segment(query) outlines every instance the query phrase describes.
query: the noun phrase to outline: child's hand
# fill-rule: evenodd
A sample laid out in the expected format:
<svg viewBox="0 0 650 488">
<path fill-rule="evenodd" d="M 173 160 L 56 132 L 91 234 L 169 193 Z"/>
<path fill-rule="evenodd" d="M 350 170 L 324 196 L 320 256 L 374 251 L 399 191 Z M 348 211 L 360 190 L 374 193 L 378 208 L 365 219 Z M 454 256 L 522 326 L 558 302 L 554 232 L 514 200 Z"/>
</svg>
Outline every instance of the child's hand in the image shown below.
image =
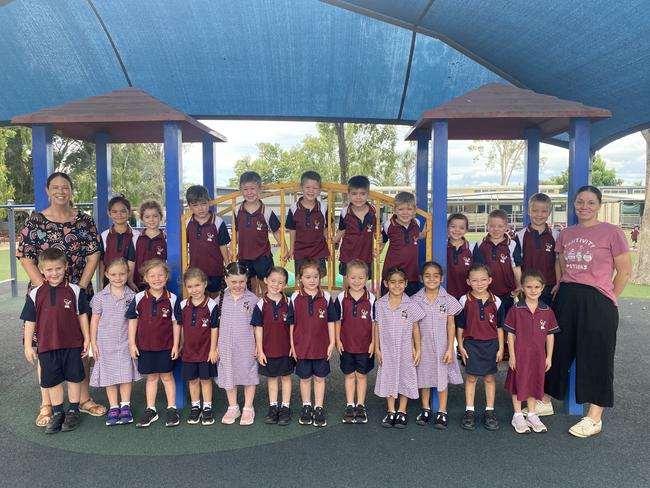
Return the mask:
<svg viewBox="0 0 650 488">
<path fill-rule="evenodd" d="M 89 340 L 84 340 L 81 354 L 81 358 L 85 358 L 87 357 L 89 352 L 90 342 Z"/>
<path fill-rule="evenodd" d="M 297 361 L 297 356 L 295 352 L 295 350 L 293 346 L 291 346 L 290 349 L 289 354 L 293 359 Z"/>
<path fill-rule="evenodd" d="M 336 347 L 340 355 L 343 351 L 344 353 L 344 348 L 341 340 L 336 340 Z"/>
<path fill-rule="evenodd" d="M 139 355 L 139 351 L 136 345 L 134 344 L 130 344 L 129 347 L 130 352 L 132 359 L 138 359 Z"/>
<path fill-rule="evenodd" d="M 174 346 L 171 351 L 171 358 L 172 360 L 176 360 L 178 358 L 179 354 L 179 350 L 178 346 Z"/>
<path fill-rule="evenodd" d="M 285 254 L 284 257 L 285 257 L 285 261 L 289 261 L 289 260 L 293 259 L 293 251 L 294 250 L 288 249 Z"/>
<path fill-rule="evenodd" d="M 514 371 L 516 371 L 516 360 L 514 354 L 511 353 L 509 357 L 509 361 L 508 362 L 509 368 L 513 370 Z"/>
<path fill-rule="evenodd" d="M 500 347 L 497 352 L 496 357 L 496 363 L 501 362 L 504 352 L 504 348 L 502 347 Z"/>
<path fill-rule="evenodd" d="M 265 366 L 267 363 L 267 358 L 263 351 L 261 349 L 257 351 L 257 360 L 260 365 Z"/>
<path fill-rule="evenodd" d="M 96 362 L 99 358 L 100 354 L 98 347 L 96 343 L 91 343 L 91 348 L 93 356 Z"/>
<path fill-rule="evenodd" d="M 466 365 L 468 357 L 469 357 L 467 352 L 463 347 L 459 346 L 458 348 L 458 352 L 460 353 L 463 364 Z"/>
<path fill-rule="evenodd" d="M 378 350 L 377 352 L 376 350 L 375 356 L 377 360 L 378 365 L 381 366 L 382 366 L 383 361 L 382 360 L 382 354 L 380 350 Z"/>
<path fill-rule="evenodd" d="M 451 364 L 453 360 L 453 348 L 451 347 L 449 348 L 448 348 L 444 355 L 442 360 L 444 364 Z"/>
<path fill-rule="evenodd" d="M 335 345 L 334 343 L 330 343 L 327 350 L 327 358 L 328 360 L 331 358 L 333 350 L 334 350 Z"/>
<path fill-rule="evenodd" d="M 546 357 L 545 364 L 545 372 L 549 371 L 552 365 L 552 359 L 549 355 L 549 357 Z"/>
<path fill-rule="evenodd" d="M 415 348 L 412 348 L 413 362 L 414 366 L 418 366 L 418 365 L 420 361 L 420 350 Z"/>
<path fill-rule="evenodd" d="M 553 298 L 554 299 L 559 289 L 560 285 L 559 281 L 556 285 L 553 286 L 550 292 Z M 550 306 L 552 304 L 546 304 Z"/>
<path fill-rule="evenodd" d="M 369 357 L 372 358 L 374 353 L 374 343 L 371 342 L 368 351 Z"/>
<path fill-rule="evenodd" d="M 33 348 L 29 344 L 24 350 L 24 354 L 26 359 L 29 364 L 35 365 L 38 358 L 36 353 Z"/>
<path fill-rule="evenodd" d="M 517 288 L 511 292 L 511 297 L 517 297 L 522 291 L 521 287 L 519 287 Z"/>
<path fill-rule="evenodd" d="M 214 364 L 217 362 L 218 357 L 218 353 L 216 349 L 209 351 L 208 361 Z"/>
</svg>

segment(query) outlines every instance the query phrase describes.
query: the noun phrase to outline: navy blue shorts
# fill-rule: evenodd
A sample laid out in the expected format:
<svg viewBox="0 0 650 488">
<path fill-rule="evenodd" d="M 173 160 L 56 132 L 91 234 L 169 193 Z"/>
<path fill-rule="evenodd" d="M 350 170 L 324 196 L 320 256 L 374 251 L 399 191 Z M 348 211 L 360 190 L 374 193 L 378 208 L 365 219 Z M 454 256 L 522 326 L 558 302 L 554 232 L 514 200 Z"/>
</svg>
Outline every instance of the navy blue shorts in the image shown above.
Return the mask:
<svg viewBox="0 0 650 488">
<path fill-rule="evenodd" d="M 155 351 L 147 351 L 139 350 L 138 367 L 139 374 L 168 373 L 174 370 L 174 362 L 171 358 L 171 350 Z"/>
<path fill-rule="evenodd" d="M 477 340 L 470 339 L 462 341 L 468 356 L 466 366 L 466 373 L 473 376 L 495 375 L 497 372 L 497 367 L 496 356 L 499 344 L 497 339 L 487 340 Z"/>
<path fill-rule="evenodd" d="M 211 379 L 217 376 L 217 370 L 216 365 L 208 361 L 204 362 L 182 362 L 182 380 L 192 380 L 199 379 L 204 380 Z"/>
<path fill-rule="evenodd" d="M 258 371 L 262 376 L 271 377 L 277 377 L 291 375 L 294 371 L 296 361 L 291 357 L 287 356 L 285 357 L 271 358 L 267 357 L 267 364 L 264 366 L 258 363 Z"/>
<path fill-rule="evenodd" d="M 346 276 L 347 272 L 347 263 L 341 262 L 339 264 L 339 274 L 342 276 Z M 371 263 L 365 263 L 367 266 L 368 280 L 372 279 L 372 269 L 373 267 Z"/>
<path fill-rule="evenodd" d="M 313 376 L 323 378 L 328 376 L 330 372 L 330 367 L 329 360 L 325 359 L 298 359 L 296 364 L 295 373 L 302 379 L 307 379 Z"/>
<path fill-rule="evenodd" d="M 327 276 L 327 258 L 321 258 L 315 260 L 319 262 L 319 266 L 321 271 L 321 279 Z M 294 263 L 295 275 L 298 276 L 298 274 L 300 267 L 301 262 L 305 260 L 305 259 L 300 260 L 295 258 Z"/>
<path fill-rule="evenodd" d="M 254 260 L 245 260 L 243 259 L 239 260 L 239 263 L 245 265 L 248 269 L 248 277 L 251 278 L 257 277 L 260 281 L 269 275 L 268 274 L 274 265 L 273 256 L 269 255 L 270 256 L 261 256 Z"/>
<path fill-rule="evenodd" d="M 347 375 L 356 372 L 365 375 L 369 373 L 374 367 L 374 357 L 370 357 L 368 353 L 350 353 L 345 351 L 341 353 L 340 360 L 340 367 L 342 372 Z"/>
<path fill-rule="evenodd" d="M 39 353 L 38 358 L 41 368 L 41 387 L 46 388 L 51 388 L 67 381 L 75 383 L 79 383 L 86 378 L 83 363 L 81 357 L 82 347 L 78 348 L 67 348 L 48 351 Z"/>
<path fill-rule="evenodd" d="M 222 291 L 223 277 L 224 276 L 209 276 L 208 279 L 208 283 L 207 290 L 209 293 L 213 293 Z"/>
</svg>

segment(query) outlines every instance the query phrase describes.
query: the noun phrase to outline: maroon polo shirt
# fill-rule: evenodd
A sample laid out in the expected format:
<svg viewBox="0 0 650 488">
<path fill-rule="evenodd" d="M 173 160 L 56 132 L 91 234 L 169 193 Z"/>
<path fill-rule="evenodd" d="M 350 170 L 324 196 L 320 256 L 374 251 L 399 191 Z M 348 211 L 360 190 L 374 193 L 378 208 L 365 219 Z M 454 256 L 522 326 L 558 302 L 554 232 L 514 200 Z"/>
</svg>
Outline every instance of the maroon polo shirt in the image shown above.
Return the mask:
<svg viewBox="0 0 650 488">
<path fill-rule="evenodd" d="M 199 224 L 192 215 L 186 222 L 187 236 L 190 258 L 190 267 L 197 267 L 204 271 L 208 276 L 222 276 L 224 273 L 224 264 L 223 257 L 221 253 L 220 246 L 227 245 L 231 239 L 225 224 L 220 217 L 211 212 L 208 220 L 203 224 Z"/>
<path fill-rule="evenodd" d="M 341 320 L 340 336 L 344 351 L 354 354 L 368 353 L 369 348 L 372 341 L 372 325 L 375 318 L 375 296 L 371 293 L 365 290 L 363 295 L 357 301 L 350 295 L 349 291 L 345 291 L 339 294 L 335 303 L 335 307 L 337 314 L 337 320 Z"/>
<path fill-rule="evenodd" d="M 270 358 L 277 358 L 289 356 L 290 348 L 290 336 L 288 324 L 289 300 L 283 295 L 278 303 L 271 299 L 265 294 L 263 298 L 258 301 L 253 311 L 251 322 L 251 326 L 263 327 L 263 350 L 265 355 Z"/>
<path fill-rule="evenodd" d="M 151 238 L 143 232 L 133 238 L 134 243 L 135 257 L 134 284 L 139 285 L 144 284 L 143 276 L 138 272 L 143 263 L 152 259 L 159 259 L 166 262 L 167 256 L 167 246 L 165 233 L 161 230 L 157 236 Z"/>
<path fill-rule="evenodd" d="M 555 252 L 555 241 L 559 233 L 550 229 L 548 225 L 541 234 L 530 225 L 525 228 L 517 232 L 516 239 L 521 249 L 522 261 L 522 271 L 531 270 L 536 270 L 542 273 L 546 285 L 552 286 L 556 285 L 555 264 L 556 257 Z"/>
<path fill-rule="evenodd" d="M 257 210 L 250 214 L 242 203 L 235 210 L 238 251 L 238 259 L 255 260 L 262 256 L 267 256 L 271 255 L 271 248 L 268 235 L 269 231 L 276 232 L 280 227 L 280 222 L 276 214 L 270 209 L 266 208 L 261 201 Z"/>
<path fill-rule="evenodd" d="M 408 281 L 413 282 L 419 282 L 418 257 L 418 246 L 420 231 L 420 227 L 417 220 L 413 219 L 407 228 L 397 222 L 395 214 L 390 219 L 384 223 L 382 232 L 383 242 L 389 241 L 389 247 L 385 257 L 382 274 L 382 278 L 386 279 L 386 273 L 391 267 L 399 266 L 403 268 L 407 274 Z"/>
<path fill-rule="evenodd" d="M 336 321 L 336 313 L 332 299 L 328 293 L 321 290 L 313 297 L 301 290 L 293 293 L 289 305 L 287 323 L 294 326 L 293 335 L 296 359 L 327 359 L 327 351 L 329 344 L 329 338 L 328 323 Z"/>
<path fill-rule="evenodd" d="M 486 264 L 490 270 L 492 279 L 490 290 L 495 294 L 499 296 L 507 295 L 516 289 L 513 267 L 522 266 L 520 247 L 516 240 L 511 239 L 506 235 L 502 241 L 495 245 L 490 239 L 489 235 L 484 238 L 475 246 L 473 256 L 475 262 Z"/>
<path fill-rule="evenodd" d="M 130 304 L 125 316 L 128 319 L 138 319 L 136 338 L 136 344 L 138 348 L 147 351 L 158 351 L 171 350 L 173 346 L 173 323 L 175 319 L 174 313 L 177 296 L 165 289 L 158 300 L 148 291 L 139 292 Z"/>
<path fill-rule="evenodd" d="M 303 196 L 298 201 L 291 206 L 288 212 L 285 224 L 286 229 L 295 230 L 294 249 L 294 259 L 301 260 L 309 258 L 316 259 L 324 258 L 329 256 L 329 252 L 326 240 L 324 234 L 324 230 L 327 225 L 327 204 L 317 199 L 314 209 L 306 209 L 302 204 Z"/>
<path fill-rule="evenodd" d="M 123 233 L 117 233 L 112 224 L 111 228 L 106 230 L 101 233 L 101 248 L 102 258 L 104 266 L 108 266 L 114 259 L 122 257 L 130 261 L 135 261 L 134 237 L 139 236 L 139 231 L 133 230 L 129 225 L 127 232 Z"/>
<path fill-rule="evenodd" d="M 473 252 L 475 245 L 470 243 L 464 239 L 461 247 L 455 248 L 448 239 L 447 252 L 447 268 L 446 281 L 447 279 L 446 289 L 448 293 L 457 299 L 469 292 L 470 288 L 467 282 L 467 274 L 474 261 L 473 256 Z"/>
<path fill-rule="evenodd" d="M 340 248 L 340 261 L 346 263 L 354 259 L 359 259 L 369 264 L 372 262 L 373 246 L 373 239 L 375 232 L 375 227 L 377 222 L 375 208 L 368 203 L 368 211 L 364 217 L 363 221 L 355 214 L 350 205 L 341 209 L 339 223 L 339 230 L 344 230 L 345 232 Z"/>
<path fill-rule="evenodd" d="M 211 330 L 218 327 L 218 306 L 216 301 L 211 298 L 207 297 L 199 306 L 194 305 L 191 299 L 185 299 L 178 303 L 175 313 L 178 325 L 182 326 L 183 336 L 183 346 L 181 355 L 183 362 L 207 362 L 209 356 L 211 341 Z"/>
<path fill-rule="evenodd" d="M 53 288 L 46 282 L 32 289 L 27 296 L 25 304 L 20 317 L 21 320 L 35 322 L 36 326 L 35 330 L 37 341 L 37 351 L 40 353 L 54 350 L 83 347 L 83 335 L 80 328 L 79 315 L 88 312 L 88 306 L 85 293 L 83 293 L 78 285 L 68 283 L 64 281 Z"/>
<path fill-rule="evenodd" d="M 503 327 L 507 332 L 517 335 L 517 342 L 521 337 L 526 344 L 534 344 L 540 340 L 538 336 L 543 336 L 542 343 L 548 334 L 554 334 L 560 331 L 555 315 L 550 307 L 545 303 L 540 301 L 534 313 L 530 311 L 525 301 L 521 301 L 510 308 L 504 321 Z"/>
<path fill-rule="evenodd" d="M 485 302 L 474 297 L 470 292 L 461 297 L 459 301 L 463 309 L 461 313 L 456 316 L 456 327 L 464 329 L 463 335 L 464 339 L 483 340 L 488 340 L 497 339 L 497 328 L 502 327 L 503 316 L 500 312 L 501 299 L 491 293 L 489 297 Z"/>
</svg>

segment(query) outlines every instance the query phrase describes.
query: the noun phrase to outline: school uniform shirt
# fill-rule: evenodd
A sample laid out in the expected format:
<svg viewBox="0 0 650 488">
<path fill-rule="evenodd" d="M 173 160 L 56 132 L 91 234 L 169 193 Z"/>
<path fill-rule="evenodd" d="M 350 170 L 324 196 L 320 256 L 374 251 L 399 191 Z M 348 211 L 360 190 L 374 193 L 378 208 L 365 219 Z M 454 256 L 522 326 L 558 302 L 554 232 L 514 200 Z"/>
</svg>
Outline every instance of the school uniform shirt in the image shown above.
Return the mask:
<svg viewBox="0 0 650 488">
<path fill-rule="evenodd" d="M 125 315 L 127 319 L 137 319 L 136 346 L 140 349 L 147 351 L 164 351 L 173 349 L 173 321 L 178 319 L 175 315 L 177 296 L 165 289 L 159 299 L 155 297 L 147 290 L 137 293 L 131 302 Z"/>
<path fill-rule="evenodd" d="M 159 259 L 166 262 L 167 258 L 167 249 L 166 234 L 161 230 L 157 235 L 151 238 L 144 232 L 133 236 L 133 242 L 135 254 L 134 284 L 139 285 L 145 283 L 142 276 L 138 271 L 144 262 L 153 259 Z"/>
<path fill-rule="evenodd" d="M 114 229 L 114 224 L 108 229 L 101 233 L 100 248 L 104 266 L 108 266 L 114 259 L 122 257 L 134 263 L 135 257 L 134 239 L 139 235 L 139 231 L 132 229 L 129 225 L 127 231 L 123 233 L 117 233 Z"/>
<path fill-rule="evenodd" d="M 516 287 L 513 269 L 518 266 L 522 265 L 521 250 L 517 241 L 512 239 L 506 235 L 502 241 L 497 244 L 493 243 L 488 235 L 481 240 L 475 247 L 473 256 L 475 262 L 487 265 L 491 272 L 492 282 L 489 289 L 496 295 L 501 296 L 510 294 Z"/>
<path fill-rule="evenodd" d="M 375 296 L 366 289 L 360 298 L 356 300 L 351 296 L 349 290 L 340 293 L 334 303 L 336 312 L 336 320 L 341 321 L 340 336 L 345 352 L 356 354 L 367 354 L 372 340 L 372 326 L 375 316 Z"/>
<path fill-rule="evenodd" d="M 515 238 L 520 247 L 522 262 L 522 271 L 531 270 L 536 270 L 542 273 L 546 285 L 553 287 L 556 283 L 555 266 L 555 243 L 559 235 L 559 231 L 552 229 L 547 225 L 541 234 L 530 225 L 518 231 Z"/>
<path fill-rule="evenodd" d="M 88 312 L 88 306 L 85 293 L 82 293 L 81 288 L 77 285 L 64 281 L 58 285 L 53 287 L 46 282 L 30 290 L 19 319 L 36 323 L 35 333 L 37 340 L 37 351 L 40 353 L 54 350 L 83 347 L 83 335 L 80 328 L 79 315 Z"/>
<path fill-rule="evenodd" d="M 289 325 L 294 325 L 293 335 L 295 352 L 297 359 L 327 359 L 327 350 L 330 342 L 328 324 L 336 321 L 336 312 L 333 301 L 329 293 L 320 289 L 314 297 L 301 290 L 294 292 L 290 299 L 287 321 Z"/>
<path fill-rule="evenodd" d="M 251 260 L 255 260 L 262 256 L 267 256 L 271 255 L 271 248 L 268 235 L 269 231 L 276 232 L 280 227 L 280 221 L 274 211 L 266 207 L 261 201 L 259 207 L 254 213 L 249 213 L 243 204 L 238 205 L 235 209 L 236 230 L 237 234 L 238 254 L 238 259 Z"/>
<path fill-rule="evenodd" d="M 389 241 L 389 247 L 384 260 L 382 275 L 385 280 L 387 271 L 392 267 L 399 266 L 406 271 L 408 282 L 419 282 L 418 257 L 418 249 L 419 237 L 421 230 L 418 222 L 415 218 L 410 222 L 409 226 L 405 227 L 397 222 L 395 214 L 390 219 L 383 223 L 382 236 L 384 243 Z"/>
<path fill-rule="evenodd" d="M 366 263 L 371 263 L 373 254 L 373 239 L 377 223 L 376 212 L 373 206 L 367 203 L 368 211 L 362 220 L 355 214 L 350 205 L 341 209 L 339 221 L 339 230 L 345 231 L 340 248 L 340 262 L 347 263 L 354 259 L 359 259 Z"/>
<path fill-rule="evenodd" d="M 265 355 L 270 358 L 275 358 L 288 357 L 290 350 L 290 336 L 288 320 L 289 308 L 289 301 L 284 294 L 278 302 L 270 298 L 265 294 L 263 298 L 258 301 L 253 311 L 251 322 L 252 327 L 263 327 L 263 339 L 262 346 Z"/>
<path fill-rule="evenodd" d="M 184 362 L 191 362 L 195 363 L 208 361 L 211 341 L 211 330 L 218 327 L 218 309 L 217 302 L 213 299 L 206 296 L 203 302 L 199 305 L 195 305 L 190 298 L 177 302 L 176 310 L 177 324 L 182 326 L 183 336 L 183 345 L 181 357 Z"/>
<path fill-rule="evenodd" d="M 324 230 L 327 225 L 327 215 L 328 209 L 327 204 L 317 199 L 313 209 L 307 209 L 302 205 L 303 196 L 296 203 L 292 204 L 288 212 L 285 224 L 286 229 L 295 230 L 294 249 L 294 259 L 301 260 L 309 258 L 316 259 L 324 258 L 329 256 L 329 252 L 326 240 L 324 234 Z"/>
<path fill-rule="evenodd" d="M 457 248 L 452 245 L 448 239 L 447 248 L 447 271 L 446 275 L 447 285 L 446 289 L 448 293 L 457 299 L 469 292 L 470 288 L 467 283 L 468 271 L 474 262 L 473 254 L 476 244 L 463 239 L 463 244 Z"/>
<path fill-rule="evenodd" d="M 189 248 L 190 260 L 190 267 L 198 267 L 209 276 L 222 276 L 224 273 L 224 262 L 220 247 L 229 244 L 231 239 L 226 226 L 222 219 L 210 211 L 210 216 L 206 222 L 200 225 L 193 215 L 186 220 L 187 239 Z"/>
<path fill-rule="evenodd" d="M 491 292 L 485 302 L 473 296 L 471 292 L 460 298 L 459 302 L 463 309 L 461 313 L 456 316 L 456 327 L 464 329 L 463 335 L 464 339 L 481 340 L 492 340 L 498 338 L 497 329 L 502 327 L 503 317 L 501 306 L 501 300 Z"/>
</svg>

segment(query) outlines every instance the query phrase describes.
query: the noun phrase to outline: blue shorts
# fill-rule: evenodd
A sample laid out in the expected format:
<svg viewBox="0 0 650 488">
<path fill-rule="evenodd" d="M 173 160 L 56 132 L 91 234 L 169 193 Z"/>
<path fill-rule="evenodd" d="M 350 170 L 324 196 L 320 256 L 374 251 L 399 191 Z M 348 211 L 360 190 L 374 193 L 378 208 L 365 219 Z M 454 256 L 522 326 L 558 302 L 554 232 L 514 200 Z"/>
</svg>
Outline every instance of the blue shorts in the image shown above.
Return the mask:
<svg viewBox="0 0 650 488">
<path fill-rule="evenodd" d="M 245 265 L 248 269 L 248 277 L 251 278 L 257 277 L 260 281 L 261 280 L 268 276 L 270 271 L 274 265 L 273 256 L 269 255 L 267 256 L 261 256 L 254 260 L 248 260 L 240 259 L 238 263 Z"/>
<path fill-rule="evenodd" d="M 341 262 L 339 264 L 339 273 L 340 275 L 345 277 L 347 273 L 347 263 Z M 372 263 L 365 263 L 367 266 L 368 280 L 372 280 L 372 267 L 373 269 Z"/>
<path fill-rule="evenodd" d="M 463 341 L 464 348 L 467 352 L 468 356 L 465 368 L 468 375 L 476 376 L 495 375 L 497 372 L 497 367 L 496 356 L 499 344 L 497 339 L 485 340 L 477 340 L 469 339 Z"/>
<path fill-rule="evenodd" d="M 38 358 L 41 368 L 41 387 L 46 388 L 51 388 L 60 384 L 66 381 L 74 383 L 79 383 L 86 378 L 83 363 L 81 357 L 82 347 L 77 348 L 67 348 L 54 350 L 38 353 Z"/>
<path fill-rule="evenodd" d="M 294 372 L 296 362 L 292 357 L 286 356 L 287 357 L 267 358 L 267 364 L 264 366 L 258 364 L 258 371 L 260 375 L 268 377 L 278 377 L 290 375 Z"/>
<path fill-rule="evenodd" d="M 329 360 L 325 359 L 298 359 L 296 364 L 295 373 L 302 379 L 307 379 L 316 376 L 322 378 L 327 377 L 331 371 L 330 368 Z"/>
<path fill-rule="evenodd" d="M 174 370 L 174 362 L 171 358 L 171 350 L 155 351 L 147 351 L 139 350 L 138 365 L 138 370 L 139 374 L 168 373 Z"/>
<path fill-rule="evenodd" d="M 208 282 L 207 291 L 210 293 L 221 292 L 222 290 L 223 280 L 223 276 L 209 276 L 208 278 Z"/>
<path fill-rule="evenodd" d="M 217 376 L 217 370 L 216 365 L 208 361 L 204 362 L 182 362 L 182 380 L 192 380 L 199 379 L 204 380 L 211 379 Z"/>
<path fill-rule="evenodd" d="M 374 367 L 374 357 L 370 357 L 368 353 L 350 353 L 345 351 L 341 353 L 340 360 L 340 368 L 343 373 L 347 375 L 356 372 L 365 375 L 369 373 Z"/>
</svg>

